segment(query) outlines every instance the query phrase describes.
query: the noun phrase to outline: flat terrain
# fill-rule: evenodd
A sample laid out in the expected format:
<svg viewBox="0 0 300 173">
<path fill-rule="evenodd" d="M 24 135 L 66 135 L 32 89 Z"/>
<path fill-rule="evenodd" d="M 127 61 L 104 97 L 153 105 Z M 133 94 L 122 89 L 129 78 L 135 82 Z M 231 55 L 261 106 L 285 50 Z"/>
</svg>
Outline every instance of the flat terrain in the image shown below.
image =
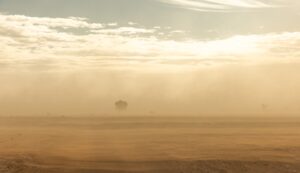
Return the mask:
<svg viewBox="0 0 300 173">
<path fill-rule="evenodd" d="M 239 118 L 235 117 L 227 118 L 216 117 L 212 118 L 204 117 L 104 117 L 100 118 L 92 117 L 81 118 L 69 117 L 1 117 L 0 122 L 0 173 L 106 173 L 211 173 L 293 173 L 300 172 L 300 118 Z"/>
</svg>

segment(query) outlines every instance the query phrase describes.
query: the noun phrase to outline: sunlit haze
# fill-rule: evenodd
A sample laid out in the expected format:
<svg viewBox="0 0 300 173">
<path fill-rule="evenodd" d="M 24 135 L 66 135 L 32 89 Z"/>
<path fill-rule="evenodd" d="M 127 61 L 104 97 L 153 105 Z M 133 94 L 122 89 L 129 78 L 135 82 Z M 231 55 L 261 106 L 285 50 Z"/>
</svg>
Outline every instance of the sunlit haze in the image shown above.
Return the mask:
<svg viewBox="0 0 300 173">
<path fill-rule="evenodd" d="M 147 0 L 0 0 L 0 115 L 101 115 L 116 114 L 114 102 L 123 98 L 129 105 L 126 113 L 140 115 L 146 114 L 167 115 L 181 114 L 202 115 L 277 115 L 283 113 L 290 115 L 300 114 L 300 21 L 300 3 L 294 0 Z"/>
</svg>

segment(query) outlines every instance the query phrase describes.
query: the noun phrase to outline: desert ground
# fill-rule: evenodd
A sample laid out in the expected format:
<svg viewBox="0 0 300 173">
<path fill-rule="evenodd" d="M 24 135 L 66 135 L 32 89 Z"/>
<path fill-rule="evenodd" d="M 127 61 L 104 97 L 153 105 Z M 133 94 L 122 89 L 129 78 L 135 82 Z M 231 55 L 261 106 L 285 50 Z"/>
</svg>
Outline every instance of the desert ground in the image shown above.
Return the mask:
<svg viewBox="0 0 300 173">
<path fill-rule="evenodd" d="M 277 116 L 282 118 L 270 117 L 223 117 L 161 116 L 108 116 L 98 117 L 94 116 L 80 117 L 63 116 L 59 117 L 0 117 L 0 173 L 140 173 L 264 173 L 295 173 L 300 172 L 300 118 Z"/>
</svg>

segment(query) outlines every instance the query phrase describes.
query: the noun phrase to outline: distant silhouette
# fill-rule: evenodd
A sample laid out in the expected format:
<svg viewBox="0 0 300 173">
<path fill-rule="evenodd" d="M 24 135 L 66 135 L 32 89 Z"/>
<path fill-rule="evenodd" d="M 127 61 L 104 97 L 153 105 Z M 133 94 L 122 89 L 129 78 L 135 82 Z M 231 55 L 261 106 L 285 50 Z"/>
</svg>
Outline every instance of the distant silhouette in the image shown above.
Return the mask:
<svg viewBox="0 0 300 173">
<path fill-rule="evenodd" d="M 268 105 L 264 104 L 262 104 L 261 107 L 263 111 L 266 111 L 268 109 Z"/>
<path fill-rule="evenodd" d="M 128 107 L 128 103 L 126 101 L 120 100 L 116 102 L 115 103 L 116 110 L 121 111 L 125 111 L 127 108 Z"/>
</svg>

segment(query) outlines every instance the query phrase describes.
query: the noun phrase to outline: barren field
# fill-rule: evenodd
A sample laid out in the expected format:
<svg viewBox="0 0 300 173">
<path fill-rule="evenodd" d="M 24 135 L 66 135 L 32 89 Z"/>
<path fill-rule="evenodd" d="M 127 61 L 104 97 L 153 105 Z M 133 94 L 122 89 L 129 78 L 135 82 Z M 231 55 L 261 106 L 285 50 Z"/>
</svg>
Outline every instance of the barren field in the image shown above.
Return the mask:
<svg viewBox="0 0 300 173">
<path fill-rule="evenodd" d="M 300 172 L 300 118 L 254 118 L 187 117 L 110 117 L 105 117 L 21 117 L 0 117 L 0 173 L 103 173 L 182 173 L 293 173 Z"/>
</svg>

